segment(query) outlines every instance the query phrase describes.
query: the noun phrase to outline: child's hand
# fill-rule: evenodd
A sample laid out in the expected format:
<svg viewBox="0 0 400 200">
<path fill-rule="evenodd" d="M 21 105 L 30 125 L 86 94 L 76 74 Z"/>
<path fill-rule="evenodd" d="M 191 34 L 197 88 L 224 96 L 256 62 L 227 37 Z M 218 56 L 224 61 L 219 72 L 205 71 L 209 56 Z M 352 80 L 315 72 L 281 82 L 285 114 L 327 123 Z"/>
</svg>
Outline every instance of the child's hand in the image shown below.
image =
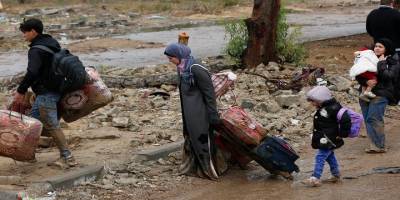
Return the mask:
<svg viewBox="0 0 400 200">
<path fill-rule="evenodd" d="M 342 139 L 339 135 L 338 137 L 337 135 L 336 140 L 341 140 Z"/>
<path fill-rule="evenodd" d="M 354 54 L 354 56 L 360 55 L 361 53 L 361 51 L 355 51 Z"/>
</svg>

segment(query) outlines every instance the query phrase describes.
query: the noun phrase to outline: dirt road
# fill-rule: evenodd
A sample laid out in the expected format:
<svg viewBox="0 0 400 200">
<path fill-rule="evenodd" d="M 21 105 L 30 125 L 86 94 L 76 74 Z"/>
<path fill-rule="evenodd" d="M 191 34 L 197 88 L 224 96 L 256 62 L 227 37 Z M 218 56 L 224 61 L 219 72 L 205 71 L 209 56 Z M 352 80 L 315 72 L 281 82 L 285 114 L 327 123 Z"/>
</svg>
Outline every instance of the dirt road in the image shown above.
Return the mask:
<svg viewBox="0 0 400 200">
<path fill-rule="evenodd" d="M 296 175 L 294 181 L 287 181 L 270 177 L 264 170 L 258 167 L 249 171 L 230 170 L 227 175 L 217 182 L 213 182 L 196 179 L 191 185 L 183 184 L 172 191 L 162 194 L 154 194 L 150 199 L 193 200 L 209 199 L 230 200 L 251 200 L 255 199 L 298 200 L 318 200 L 322 199 L 331 200 L 390 200 L 400 199 L 400 195 L 398 191 L 400 176 L 399 174 L 375 174 L 361 177 L 354 179 L 346 179 L 337 184 L 323 184 L 323 186 L 318 188 L 309 188 L 302 185 L 299 181 L 310 176 L 313 166 L 314 152 L 309 145 L 302 148 L 301 158 L 298 162 L 301 169 L 300 173 Z M 386 129 L 387 143 L 389 150 L 386 154 L 377 154 L 373 155 L 364 153 L 364 148 L 367 148 L 369 140 L 367 138 L 347 139 L 345 146 L 338 150 L 336 153 L 340 163 L 343 177 L 354 177 L 364 173 L 370 172 L 373 168 L 380 167 L 400 167 L 400 135 L 397 133 L 400 128 L 399 119 L 388 119 Z M 326 165 L 325 170 L 325 178 L 327 178 L 329 169 Z M 400 112 L 398 111 L 394 114 L 399 116 Z"/>
<path fill-rule="evenodd" d="M 109 66 L 126 67 L 130 68 L 144 66 L 159 64 L 166 62 L 163 52 L 164 48 L 159 45 L 150 45 L 138 47 L 137 43 L 144 43 L 155 42 L 164 45 L 176 41 L 178 34 L 183 31 L 187 32 L 191 36 L 190 45 L 196 57 L 200 58 L 204 57 L 217 55 L 221 54 L 227 42 L 223 26 L 210 26 L 206 27 L 184 28 L 164 31 L 140 33 L 131 34 L 115 37 L 116 41 L 119 47 L 105 49 L 101 44 L 99 47 L 93 46 L 90 51 L 77 52 L 85 65 L 100 66 Z M 302 27 L 302 34 L 298 40 L 305 41 L 316 40 L 363 33 L 365 32 L 365 19 L 370 10 L 375 6 L 364 6 L 355 9 L 351 7 L 323 9 L 298 13 L 292 13 L 288 14 L 288 23 L 293 25 Z M 4 76 L 11 75 L 21 71 L 25 70 L 27 61 L 26 52 L 12 52 L 0 54 L 0 74 Z M 206 16 L 189 16 L 188 19 L 195 18 L 192 20 L 203 20 L 208 17 Z M 125 43 L 132 43 L 131 40 L 140 42 L 133 43 L 132 45 L 121 45 L 121 39 L 127 39 Z M 245 7 L 246 12 L 249 16 L 251 12 L 250 7 Z M 110 40 L 108 44 L 114 46 Z M 99 44 L 105 43 L 99 40 Z"/>
</svg>

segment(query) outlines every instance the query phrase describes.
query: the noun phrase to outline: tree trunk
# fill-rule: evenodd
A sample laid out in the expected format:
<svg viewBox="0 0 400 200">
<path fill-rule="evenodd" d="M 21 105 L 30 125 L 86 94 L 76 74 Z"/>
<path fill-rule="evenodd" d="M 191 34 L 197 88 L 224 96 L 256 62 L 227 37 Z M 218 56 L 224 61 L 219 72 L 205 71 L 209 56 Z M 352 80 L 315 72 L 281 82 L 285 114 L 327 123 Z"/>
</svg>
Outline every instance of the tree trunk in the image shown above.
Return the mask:
<svg viewBox="0 0 400 200">
<path fill-rule="evenodd" d="M 243 62 L 246 67 L 250 68 L 255 67 L 262 63 L 266 64 L 270 61 L 277 60 L 276 50 L 277 27 L 280 8 L 280 0 L 254 0 L 254 6 L 253 10 L 252 17 L 245 20 L 249 35 L 249 39 L 247 48 L 244 53 Z"/>
</svg>

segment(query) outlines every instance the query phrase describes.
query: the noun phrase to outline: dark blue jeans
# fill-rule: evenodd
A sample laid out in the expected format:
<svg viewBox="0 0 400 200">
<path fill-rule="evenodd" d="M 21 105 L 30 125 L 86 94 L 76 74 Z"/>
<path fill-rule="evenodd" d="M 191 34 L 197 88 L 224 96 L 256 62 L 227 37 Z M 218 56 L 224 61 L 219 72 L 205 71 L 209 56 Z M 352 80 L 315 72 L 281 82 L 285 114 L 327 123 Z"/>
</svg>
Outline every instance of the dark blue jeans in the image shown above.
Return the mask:
<svg viewBox="0 0 400 200">
<path fill-rule="evenodd" d="M 55 141 L 60 151 L 60 156 L 67 157 L 71 155 L 71 153 L 67 147 L 65 137 L 60 128 L 60 122 L 58 118 L 58 114 L 57 105 L 60 100 L 61 95 L 57 93 L 45 93 L 47 94 L 38 95 L 32 107 L 31 114 L 32 117 L 37 119 L 41 121 L 43 125 L 43 131 L 46 131 Z"/>
<path fill-rule="evenodd" d="M 43 124 L 44 128 L 48 130 L 52 130 L 60 128 L 59 120 L 57 116 L 57 105 L 60 100 L 60 94 L 54 93 L 45 93 L 47 94 L 39 95 L 37 96 L 35 101 L 32 107 L 31 114 L 32 117 L 37 119 L 41 121 Z"/>
<path fill-rule="evenodd" d="M 315 157 L 315 162 L 314 171 L 312 176 L 313 176 L 319 179 L 321 178 L 323 172 L 325 161 L 329 163 L 331 174 L 334 176 L 340 176 L 340 172 L 339 165 L 337 161 L 336 157 L 333 150 L 331 150 L 319 149 Z"/>
<path fill-rule="evenodd" d="M 366 128 L 367 134 L 372 143 L 375 144 L 376 147 L 381 148 L 385 148 L 385 144 L 384 123 L 384 117 L 386 106 L 387 106 L 389 101 L 386 97 L 377 97 L 368 102 L 366 102 L 362 100 L 359 101 L 366 126 Z"/>
</svg>

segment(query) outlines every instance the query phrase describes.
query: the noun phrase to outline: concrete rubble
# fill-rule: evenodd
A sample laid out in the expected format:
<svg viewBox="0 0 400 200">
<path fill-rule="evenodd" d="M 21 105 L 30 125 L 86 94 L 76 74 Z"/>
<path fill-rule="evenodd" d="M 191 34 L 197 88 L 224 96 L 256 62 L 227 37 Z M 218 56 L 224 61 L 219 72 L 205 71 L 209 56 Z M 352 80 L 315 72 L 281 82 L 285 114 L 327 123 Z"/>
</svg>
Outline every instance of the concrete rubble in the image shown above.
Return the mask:
<svg viewBox="0 0 400 200">
<path fill-rule="evenodd" d="M 150 145 L 161 145 L 182 140 L 182 123 L 180 110 L 179 95 L 176 85 L 170 84 L 161 84 L 158 89 L 153 87 L 143 88 L 127 88 L 115 87 L 111 88 L 115 98 L 112 103 L 96 111 L 81 121 L 81 132 L 102 128 L 112 127 L 137 137 L 131 137 L 130 148 L 138 151 Z M 233 94 L 229 92 L 218 101 L 219 107 L 223 108 L 235 104 L 235 96 L 242 106 L 259 122 L 267 129 L 269 134 L 278 135 L 286 139 L 296 148 L 304 145 L 305 138 L 311 133 L 313 110 L 305 99 L 305 92 L 310 88 L 306 84 L 300 92 L 289 90 L 278 90 L 270 95 L 268 87 L 275 87 L 269 80 L 279 79 L 290 82 L 290 79 L 299 69 L 284 65 L 270 64 L 269 67 L 262 65 L 252 70 L 251 74 L 244 70 L 236 70 L 235 72 L 238 76 Z M 158 188 L 187 178 L 179 175 L 177 170 L 180 160 L 179 151 L 159 160 L 139 161 L 134 156 L 123 164 L 110 169 L 104 179 L 97 182 L 90 187 L 112 190 L 122 187 L 130 187 L 141 188 L 145 187 Z M 111 76 L 119 77 L 128 76 L 141 78 L 159 73 L 175 74 L 174 67 L 162 65 L 154 68 L 138 69 L 125 69 L 120 71 L 116 69 L 103 69 L 104 76 Z M 351 81 L 343 77 L 329 77 L 322 77 L 330 81 L 329 87 L 336 87 L 338 91 L 334 91 L 336 97 L 344 103 L 353 101 L 356 94 L 350 86 Z M 105 139 L 118 140 L 120 136 L 111 134 L 97 136 L 93 134 L 84 136 L 85 139 Z M 207 64 L 212 70 L 222 60 L 206 59 Z M 258 72 L 263 72 L 264 77 L 257 75 Z M 71 126 L 65 126 L 67 131 Z M 272 69 L 265 72 L 265 68 Z"/>
</svg>

